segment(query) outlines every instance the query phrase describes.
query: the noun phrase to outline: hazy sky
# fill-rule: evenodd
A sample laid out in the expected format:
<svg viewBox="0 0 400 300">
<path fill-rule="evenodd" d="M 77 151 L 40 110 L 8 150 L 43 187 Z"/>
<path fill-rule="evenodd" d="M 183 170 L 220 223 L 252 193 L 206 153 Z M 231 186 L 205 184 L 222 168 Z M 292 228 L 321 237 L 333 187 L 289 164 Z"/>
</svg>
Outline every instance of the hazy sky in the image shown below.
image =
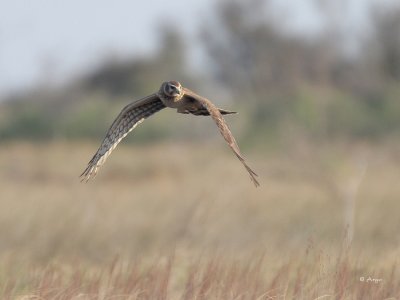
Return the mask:
<svg viewBox="0 0 400 300">
<path fill-rule="evenodd" d="M 124 53 L 138 53 L 148 51 L 158 37 L 154 34 L 157 30 L 158 18 L 165 20 L 177 17 L 191 23 L 191 18 L 198 14 L 202 15 L 213 0 L 206 0 L 192 1 L 187 14 L 182 13 L 187 1 L 183 0 L 166 1 L 158 0 L 135 1 L 129 0 L 67 0 L 0 0 L 0 92 L 12 88 L 16 88 L 32 84 L 46 73 L 51 73 L 57 76 L 62 76 L 78 69 L 83 69 L 96 61 L 99 57 L 111 52 Z"/>
<path fill-rule="evenodd" d="M 0 95 L 11 90 L 33 85 L 45 77 L 52 76 L 56 81 L 93 65 L 102 57 L 115 53 L 126 55 L 142 54 L 153 49 L 157 38 L 157 29 L 161 22 L 176 22 L 182 25 L 183 29 L 193 35 L 197 26 L 208 19 L 216 2 L 212 0 L 147 0 L 143 1 L 125 0 L 11 0 L 0 0 Z M 275 0 L 277 8 L 289 13 L 288 18 L 283 18 L 282 22 L 288 23 L 291 27 L 309 30 L 315 29 L 319 24 L 309 0 Z M 351 14 L 357 22 L 364 3 L 371 0 L 350 0 L 354 3 Z"/>
</svg>

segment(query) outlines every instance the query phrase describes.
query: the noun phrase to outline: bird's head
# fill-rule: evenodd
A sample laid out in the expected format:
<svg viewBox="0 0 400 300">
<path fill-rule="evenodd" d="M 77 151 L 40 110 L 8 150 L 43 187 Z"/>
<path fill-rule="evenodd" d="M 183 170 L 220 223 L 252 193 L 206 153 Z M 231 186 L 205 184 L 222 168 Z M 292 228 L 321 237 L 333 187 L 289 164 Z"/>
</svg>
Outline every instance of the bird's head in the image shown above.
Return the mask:
<svg viewBox="0 0 400 300">
<path fill-rule="evenodd" d="M 167 81 L 169 82 L 164 82 L 161 87 L 161 90 L 166 96 L 175 98 L 176 97 L 182 94 L 182 86 L 179 82 L 175 81 Z"/>
</svg>

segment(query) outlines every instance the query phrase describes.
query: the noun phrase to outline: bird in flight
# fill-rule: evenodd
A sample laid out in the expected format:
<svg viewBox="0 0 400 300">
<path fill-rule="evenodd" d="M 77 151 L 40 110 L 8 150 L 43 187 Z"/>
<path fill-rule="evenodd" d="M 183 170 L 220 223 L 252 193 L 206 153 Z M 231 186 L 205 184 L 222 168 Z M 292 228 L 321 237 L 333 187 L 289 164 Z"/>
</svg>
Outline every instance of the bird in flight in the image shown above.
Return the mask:
<svg viewBox="0 0 400 300">
<path fill-rule="evenodd" d="M 98 170 L 104 163 L 108 157 L 122 139 L 139 124 L 145 119 L 159 111 L 167 107 L 177 109 L 177 113 L 209 116 L 212 118 L 218 127 L 221 134 L 239 160 L 240 160 L 248 172 L 253 183 L 258 187 L 259 183 L 256 178 L 258 176 L 247 164 L 239 148 L 235 139 L 225 121 L 222 115 L 237 113 L 218 108 L 209 100 L 184 87 L 178 81 L 169 81 L 162 83 L 159 91 L 125 106 L 112 124 L 108 131 L 99 148 L 93 157 L 89 162 L 87 167 L 81 175 L 82 181 L 87 181 L 96 175 Z"/>
</svg>

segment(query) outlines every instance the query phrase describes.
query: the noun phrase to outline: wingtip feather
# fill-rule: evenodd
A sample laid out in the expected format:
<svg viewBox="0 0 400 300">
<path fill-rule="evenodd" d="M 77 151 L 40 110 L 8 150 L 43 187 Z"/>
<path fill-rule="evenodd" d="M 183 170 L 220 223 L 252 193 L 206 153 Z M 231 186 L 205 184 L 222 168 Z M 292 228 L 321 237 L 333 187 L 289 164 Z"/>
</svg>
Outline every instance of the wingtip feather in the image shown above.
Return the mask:
<svg viewBox="0 0 400 300">
<path fill-rule="evenodd" d="M 97 171 L 98 167 L 89 164 L 87 167 L 79 177 L 81 183 L 87 183 L 91 178 L 95 178 L 97 174 Z"/>
</svg>

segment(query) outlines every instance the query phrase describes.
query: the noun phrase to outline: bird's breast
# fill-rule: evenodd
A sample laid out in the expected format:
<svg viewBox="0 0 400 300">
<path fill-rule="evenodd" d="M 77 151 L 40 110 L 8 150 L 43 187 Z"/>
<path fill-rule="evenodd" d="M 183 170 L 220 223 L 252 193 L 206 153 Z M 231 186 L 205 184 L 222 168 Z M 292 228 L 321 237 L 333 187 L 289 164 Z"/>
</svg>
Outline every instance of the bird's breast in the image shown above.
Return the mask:
<svg viewBox="0 0 400 300">
<path fill-rule="evenodd" d="M 183 105 L 182 96 L 173 97 L 169 97 L 165 95 L 159 94 L 159 98 L 160 98 L 164 105 L 170 108 L 178 108 L 182 106 Z"/>
</svg>

